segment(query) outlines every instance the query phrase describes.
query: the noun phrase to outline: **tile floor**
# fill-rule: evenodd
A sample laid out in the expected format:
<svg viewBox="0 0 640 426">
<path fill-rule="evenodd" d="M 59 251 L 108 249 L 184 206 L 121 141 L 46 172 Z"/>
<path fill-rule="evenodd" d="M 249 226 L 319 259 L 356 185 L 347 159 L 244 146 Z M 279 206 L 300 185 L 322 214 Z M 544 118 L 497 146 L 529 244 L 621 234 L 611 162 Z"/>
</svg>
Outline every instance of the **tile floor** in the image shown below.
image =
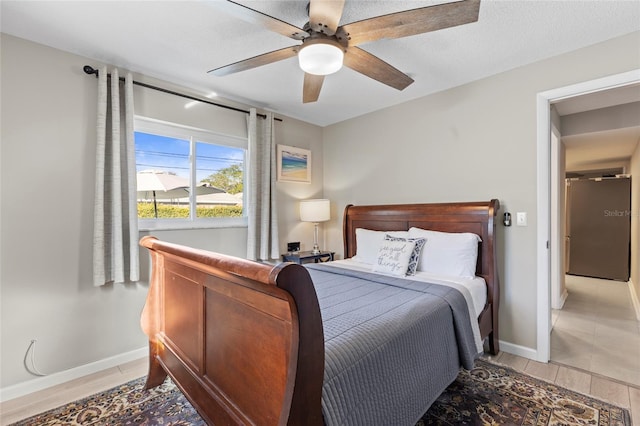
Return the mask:
<svg viewBox="0 0 640 426">
<path fill-rule="evenodd" d="M 567 275 L 566 283 L 569 294 L 562 310 L 553 310 L 552 317 L 553 327 L 551 335 L 551 361 L 567 365 L 634 385 L 640 386 L 640 322 L 637 321 L 631 299 L 628 284 L 623 282 Z"/>
</svg>

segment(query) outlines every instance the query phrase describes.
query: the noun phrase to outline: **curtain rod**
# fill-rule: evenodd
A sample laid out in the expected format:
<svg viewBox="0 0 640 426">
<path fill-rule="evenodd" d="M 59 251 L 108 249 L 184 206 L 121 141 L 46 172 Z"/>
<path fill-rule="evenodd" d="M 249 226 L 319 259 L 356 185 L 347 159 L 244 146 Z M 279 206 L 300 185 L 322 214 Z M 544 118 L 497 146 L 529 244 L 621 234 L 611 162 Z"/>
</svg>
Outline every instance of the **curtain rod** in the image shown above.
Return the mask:
<svg viewBox="0 0 640 426">
<path fill-rule="evenodd" d="M 234 107 L 217 103 L 204 99 L 199 98 L 152 85 L 140 82 L 134 80 L 132 83 L 139 86 L 184 98 L 209 104 L 215 106 L 249 114 L 249 111 Z M 87 75 L 95 74 L 96 78 L 98 78 L 99 70 L 88 65 L 84 65 L 83 70 Z M 257 117 L 266 118 L 265 114 L 257 113 Z M 274 120 L 282 122 L 282 119 L 278 118 L 274 118 Z M 124 82 L 124 77 L 120 77 L 119 80 Z M 111 78 L 111 74 L 107 74 L 107 78 Z"/>
</svg>

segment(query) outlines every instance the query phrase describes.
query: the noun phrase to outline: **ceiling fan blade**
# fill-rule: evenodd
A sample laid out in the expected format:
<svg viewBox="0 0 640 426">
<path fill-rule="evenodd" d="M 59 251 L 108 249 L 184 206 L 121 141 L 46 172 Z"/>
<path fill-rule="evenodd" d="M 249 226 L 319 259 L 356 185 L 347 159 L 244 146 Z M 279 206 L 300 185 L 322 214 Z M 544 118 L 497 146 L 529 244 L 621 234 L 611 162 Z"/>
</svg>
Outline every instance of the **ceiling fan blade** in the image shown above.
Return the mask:
<svg viewBox="0 0 640 426">
<path fill-rule="evenodd" d="M 297 40 L 301 40 L 310 35 L 306 31 L 288 23 L 235 2 L 234 1 L 218 1 L 208 2 L 220 10 L 247 22 L 259 25 L 269 30 L 291 38 Z"/>
<path fill-rule="evenodd" d="M 303 94 L 303 103 L 316 102 L 318 98 L 323 84 L 324 76 L 305 73 L 304 77 Z"/>
<path fill-rule="evenodd" d="M 316 31 L 329 35 L 335 34 L 341 18 L 344 6 L 345 0 L 310 0 L 309 9 L 309 23 L 311 28 Z"/>
<path fill-rule="evenodd" d="M 349 47 L 344 57 L 344 65 L 350 68 L 382 83 L 392 87 L 398 90 L 402 90 L 415 81 L 407 75 L 375 56 L 357 47 Z"/>
<path fill-rule="evenodd" d="M 217 68 L 207 71 L 217 76 L 222 76 L 247 70 L 279 61 L 295 56 L 299 46 L 296 45 L 259 55 L 254 57 Z"/>
<path fill-rule="evenodd" d="M 376 17 L 348 24 L 341 27 L 338 36 L 348 38 L 350 47 L 364 43 L 382 39 L 394 39 L 438 30 L 474 22 L 478 20 L 480 0 L 463 0 L 450 3 L 440 4 Z"/>
</svg>

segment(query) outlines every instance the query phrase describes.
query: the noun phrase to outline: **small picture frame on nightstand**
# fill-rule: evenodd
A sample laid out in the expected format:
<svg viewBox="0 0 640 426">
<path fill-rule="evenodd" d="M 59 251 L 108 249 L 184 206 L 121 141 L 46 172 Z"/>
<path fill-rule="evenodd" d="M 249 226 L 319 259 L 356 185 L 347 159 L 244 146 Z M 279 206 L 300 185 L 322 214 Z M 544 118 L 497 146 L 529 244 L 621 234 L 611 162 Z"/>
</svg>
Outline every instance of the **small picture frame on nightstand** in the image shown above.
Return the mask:
<svg viewBox="0 0 640 426">
<path fill-rule="evenodd" d="M 300 242 L 291 242 L 287 243 L 287 248 L 288 254 L 294 254 L 299 252 L 300 250 Z"/>
<path fill-rule="evenodd" d="M 292 262 L 300 264 L 309 263 L 320 263 L 329 262 L 334 260 L 334 252 L 328 251 L 321 251 L 320 253 L 316 254 L 310 251 L 301 251 L 296 253 L 290 254 L 284 254 L 281 256 L 283 262 Z"/>
</svg>

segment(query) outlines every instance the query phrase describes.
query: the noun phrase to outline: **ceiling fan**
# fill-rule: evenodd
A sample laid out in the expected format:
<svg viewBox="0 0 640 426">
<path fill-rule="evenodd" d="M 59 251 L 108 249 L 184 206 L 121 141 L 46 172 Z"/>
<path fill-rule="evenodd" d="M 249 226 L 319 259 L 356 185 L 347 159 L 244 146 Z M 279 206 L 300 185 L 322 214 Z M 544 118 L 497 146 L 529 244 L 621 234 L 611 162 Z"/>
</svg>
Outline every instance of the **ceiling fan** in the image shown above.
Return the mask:
<svg viewBox="0 0 640 426">
<path fill-rule="evenodd" d="M 255 24 L 303 43 L 270 52 L 208 71 L 216 76 L 223 76 L 283 60 L 298 55 L 300 68 L 305 72 L 303 90 L 303 103 L 315 102 L 318 98 L 326 75 L 336 72 L 344 65 L 362 74 L 401 91 L 412 83 L 413 79 L 387 63 L 357 46 L 363 43 L 384 39 L 394 39 L 434 31 L 477 21 L 479 12 L 480 0 L 464 0 L 418 8 L 371 18 L 339 26 L 344 6 L 345 0 L 310 0 L 308 7 L 309 21 L 302 29 L 233 1 L 216 2 L 217 5 L 230 14 L 246 21 Z"/>
</svg>

